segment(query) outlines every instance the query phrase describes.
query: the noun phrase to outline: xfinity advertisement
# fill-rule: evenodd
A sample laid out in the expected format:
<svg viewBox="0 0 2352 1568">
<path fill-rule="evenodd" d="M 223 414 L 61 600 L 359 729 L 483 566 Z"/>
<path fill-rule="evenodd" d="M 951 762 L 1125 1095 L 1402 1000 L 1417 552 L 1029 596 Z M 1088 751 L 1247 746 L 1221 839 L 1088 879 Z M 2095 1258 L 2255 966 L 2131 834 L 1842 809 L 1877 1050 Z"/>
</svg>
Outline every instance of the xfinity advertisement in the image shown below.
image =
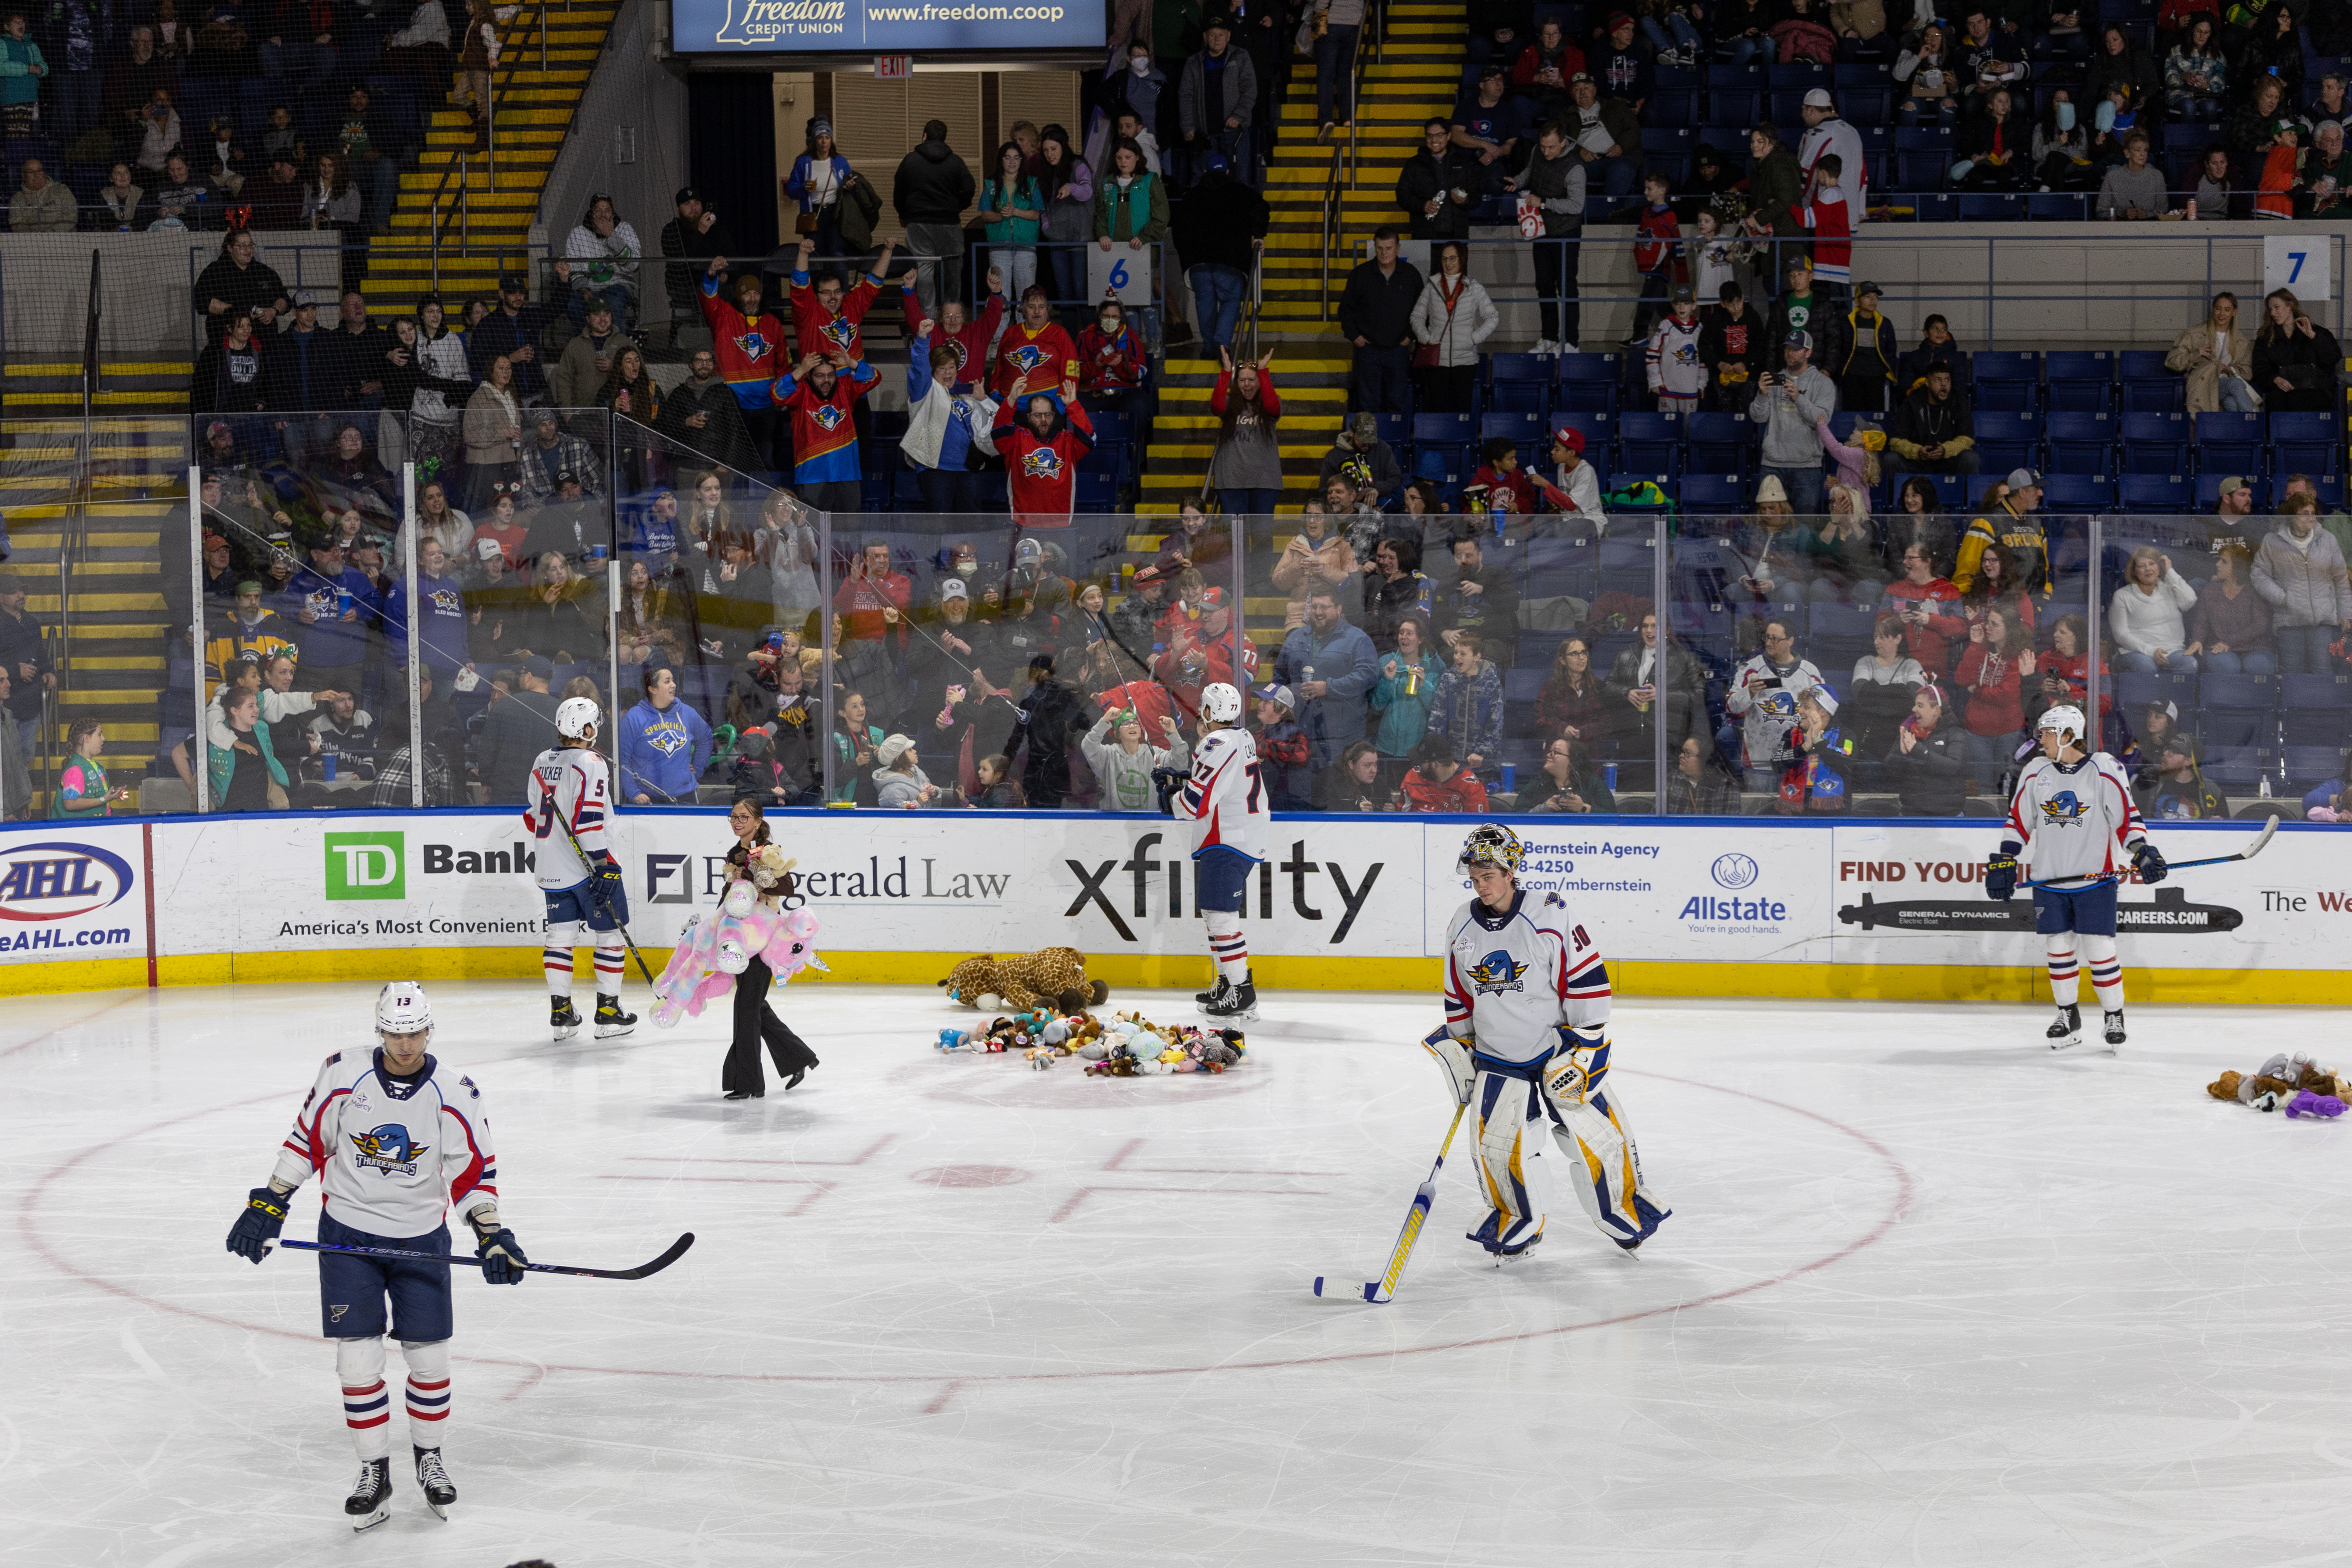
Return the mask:
<svg viewBox="0 0 2352 1568">
<path fill-rule="evenodd" d="M 672 7 L 672 46 L 678 53 L 872 53 L 1030 52 L 1057 48 L 1100 49 L 1107 36 L 1102 0 L 1049 0 L 1037 4 L 997 3 L 991 0 L 676 0 Z"/>
</svg>

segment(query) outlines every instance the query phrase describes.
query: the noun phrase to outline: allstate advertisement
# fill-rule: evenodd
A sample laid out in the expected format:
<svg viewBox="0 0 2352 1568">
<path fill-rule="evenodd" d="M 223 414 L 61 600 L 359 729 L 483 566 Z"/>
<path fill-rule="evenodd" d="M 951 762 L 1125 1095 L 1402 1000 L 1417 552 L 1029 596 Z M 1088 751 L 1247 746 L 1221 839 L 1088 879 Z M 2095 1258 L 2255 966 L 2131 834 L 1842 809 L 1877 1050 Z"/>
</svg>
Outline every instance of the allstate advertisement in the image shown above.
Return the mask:
<svg viewBox="0 0 2352 1568">
<path fill-rule="evenodd" d="M 67 960 L 145 957 L 148 939 L 142 827 L 136 824 L 76 824 L 42 823 L 0 836 L 0 965 Z"/>
<path fill-rule="evenodd" d="M 938 53 L 956 51 L 1034 51 L 1061 48 L 1101 48 L 1107 35 L 1103 0 L 672 0 L 672 48 L 680 53 Z"/>
</svg>

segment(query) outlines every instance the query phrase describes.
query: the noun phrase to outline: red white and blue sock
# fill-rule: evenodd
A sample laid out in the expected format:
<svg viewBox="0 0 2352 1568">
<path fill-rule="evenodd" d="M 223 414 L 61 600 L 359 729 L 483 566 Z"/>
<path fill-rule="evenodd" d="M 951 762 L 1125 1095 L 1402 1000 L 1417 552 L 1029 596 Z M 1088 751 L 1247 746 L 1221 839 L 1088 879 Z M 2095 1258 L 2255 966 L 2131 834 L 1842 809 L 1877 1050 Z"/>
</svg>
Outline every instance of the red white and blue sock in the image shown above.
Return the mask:
<svg viewBox="0 0 2352 1568">
<path fill-rule="evenodd" d="M 361 1460 L 385 1458 L 390 1449 L 388 1391 L 383 1377 L 385 1353 L 381 1337 L 338 1341 L 337 1363 L 346 1422 Z"/>
<path fill-rule="evenodd" d="M 413 1444 L 420 1447 L 439 1447 L 442 1441 L 441 1434 L 451 1405 L 451 1374 L 447 1341 L 423 1342 L 403 1342 L 403 1353 L 408 1368 L 405 1388 L 405 1400 Z"/>
</svg>

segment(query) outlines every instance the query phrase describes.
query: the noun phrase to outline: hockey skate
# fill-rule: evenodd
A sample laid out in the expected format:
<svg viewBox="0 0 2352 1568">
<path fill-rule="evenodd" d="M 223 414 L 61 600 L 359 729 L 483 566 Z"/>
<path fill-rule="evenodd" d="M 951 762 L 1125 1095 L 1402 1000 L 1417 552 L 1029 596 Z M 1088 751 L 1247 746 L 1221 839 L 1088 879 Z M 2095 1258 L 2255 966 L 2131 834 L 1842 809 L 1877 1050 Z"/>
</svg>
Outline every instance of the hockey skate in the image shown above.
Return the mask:
<svg viewBox="0 0 2352 1568">
<path fill-rule="evenodd" d="M 457 1491 L 443 1465 L 439 1447 L 413 1447 L 414 1459 L 417 1482 L 429 1508 L 440 1518 L 446 1520 L 448 1507 L 457 1500 Z"/>
<path fill-rule="evenodd" d="M 1202 1010 L 1209 1018 L 1219 1020 L 1254 1020 L 1257 1018 L 1256 1001 L 1253 979 L 1246 973 L 1244 981 L 1237 986 L 1229 986 L 1223 994 L 1204 1004 Z"/>
<path fill-rule="evenodd" d="M 636 1014 L 623 1011 L 619 995 L 599 993 L 594 1014 L 594 1037 L 599 1040 L 630 1034 L 637 1020 Z"/>
<path fill-rule="evenodd" d="M 2052 1049 L 2063 1049 L 2080 1044 L 2082 1037 L 2079 1006 L 2068 1005 L 2058 1007 L 2056 1017 L 2044 1033 Z"/>
<path fill-rule="evenodd" d="M 1196 994 L 1195 999 L 1200 1010 L 1208 1014 L 1215 1006 L 1221 1004 L 1233 989 L 1229 981 L 1220 973 L 1208 990 Z"/>
<path fill-rule="evenodd" d="M 392 1489 L 389 1482 L 388 1458 L 362 1460 L 352 1491 L 343 1506 L 355 1531 L 362 1531 L 384 1521 L 389 1516 L 389 1500 Z"/>
<path fill-rule="evenodd" d="M 1665 1218 L 1671 1217 L 1673 1211 L 1659 1209 L 1646 1198 L 1636 1192 L 1632 1200 L 1635 1213 L 1641 1223 L 1640 1234 L 1631 1239 L 1611 1237 L 1624 1252 L 1636 1252 L 1654 1234 Z"/>
<path fill-rule="evenodd" d="M 1511 1223 L 1507 1229 L 1503 1227 L 1503 1215 L 1499 1210 L 1490 1210 L 1478 1229 L 1465 1235 L 1493 1255 L 1498 1266 L 1506 1259 L 1521 1256 L 1539 1243 L 1542 1237 L 1544 1224 L 1542 1220 L 1523 1217 Z"/>
<path fill-rule="evenodd" d="M 2104 1037 L 2111 1054 L 2119 1054 L 2119 1047 L 2126 1040 L 2124 1012 L 2120 1009 L 2104 1013 Z"/>
<path fill-rule="evenodd" d="M 551 1000 L 550 1024 L 553 1039 L 559 1042 L 572 1037 L 581 1028 L 583 1022 L 569 998 Z"/>
</svg>

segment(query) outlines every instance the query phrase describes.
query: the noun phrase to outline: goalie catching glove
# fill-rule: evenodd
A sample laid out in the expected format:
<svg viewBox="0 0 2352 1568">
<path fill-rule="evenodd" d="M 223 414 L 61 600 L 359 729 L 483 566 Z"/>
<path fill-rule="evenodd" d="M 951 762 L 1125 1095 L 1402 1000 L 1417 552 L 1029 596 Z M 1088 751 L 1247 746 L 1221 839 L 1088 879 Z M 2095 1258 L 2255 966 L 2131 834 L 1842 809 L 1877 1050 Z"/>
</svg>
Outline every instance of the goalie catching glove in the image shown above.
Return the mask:
<svg viewBox="0 0 2352 1568">
<path fill-rule="evenodd" d="M 1552 1057 L 1542 1071 L 1544 1088 L 1557 1106 L 1581 1106 L 1607 1072 L 1608 1039 L 1601 1028 L 1580 1029 L 1561 1025 L 1557 1031 L 1559 1041 Z"/>
</svg>

